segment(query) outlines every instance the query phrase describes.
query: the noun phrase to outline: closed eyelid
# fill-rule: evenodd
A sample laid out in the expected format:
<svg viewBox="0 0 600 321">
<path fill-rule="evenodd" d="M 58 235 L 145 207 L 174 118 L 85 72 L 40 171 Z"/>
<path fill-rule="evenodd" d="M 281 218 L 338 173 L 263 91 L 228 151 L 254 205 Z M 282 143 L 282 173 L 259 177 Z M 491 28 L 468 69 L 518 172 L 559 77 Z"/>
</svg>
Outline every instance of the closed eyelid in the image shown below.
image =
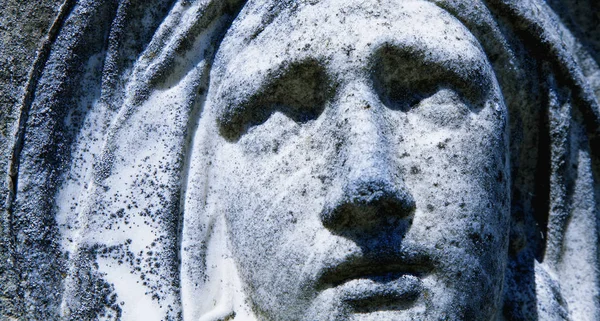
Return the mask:
<svg viewBox="0 0 600 321">
<path fill-rule="evenodd" d="M 454 88 L 468 101 L 475 105 L 486 97 L 493 85 L 493 78 L 484 55 L 475 54 L 471 57 L 459 57 L 455 59 L 448 57 L 442 57 L 438 52 L 436 57 L 430 52 L 386 44 L 377 49 L 372 57 L 372 80 L 380 96 L 389 103 L 400 98 L 409 100 L 402 103 L 410 104 L 411 97 L 403 97 L 413 95 L 415 99 L 429 96 L 441 87 Z"/>
<path fill-rule="evenodd" d="M 331 93 L 331 83 L 325 69 L 318 61 L 309 59 L 297 62 L 283 63 L 254 79 L 250 79 L 243 83 L 237 88 L 231 85 L 226 88 L 221 88 L 222 94 L 220 101 L 222 107 L 218 113 L 217 120 L 221 135 L 230 140 L 237 140 L 249 127 L 264 123 L 273 112 L 278 111 L 282 112 L 297 122 L 303 122 L 317 117 L 322 111 L 327 100 Z"/>
</svg>

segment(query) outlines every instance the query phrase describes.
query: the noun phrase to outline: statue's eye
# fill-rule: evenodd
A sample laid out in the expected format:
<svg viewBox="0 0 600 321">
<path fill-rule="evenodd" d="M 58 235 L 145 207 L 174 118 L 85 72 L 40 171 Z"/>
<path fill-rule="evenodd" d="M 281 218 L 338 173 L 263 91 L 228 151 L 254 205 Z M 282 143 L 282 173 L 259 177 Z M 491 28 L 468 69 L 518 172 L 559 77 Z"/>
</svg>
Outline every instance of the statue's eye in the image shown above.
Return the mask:
<svg viewBox="0 0 600 321">
<path fill-rule="evenodd" d="M 279 112 L 298 123 L 303 123 L 317 118 L 323 111 L 325 103 L 331 92 L 329 88 L 329 82 L 323 68 L 315 61 L 305 61 L 301 63 L 296 63 L 285 66 L 265 77 L 266 83 L 258 85 L 255 91 L 237 103 L 225 107 L 218 120 L 221 135 L 229 140 L 236 141 L 252 127 L 265 123 L 275 112 Z"/>
<path fill-rule="evenodd" d="M 481 108 L 491 84 L 481 64 L 474 63 L 470 65 L 451 61 L 445 61 L 441 58 L 429 57 L 426 53 L 412 52 L 389 46 L 384 46 L 378 50 L 374 56 L 374 65 L 372 79 L 374 87 L 384 105 L 391 109 L 407 112 L 413 110 L 417 107 L 429 107 L 440 106 L 441 108 L 448 107 L 452 104 L 457 105 L 456 111 L 462 110 L 461 106 L 475 111 Z M 446 108 L 446 115 L 453 108 Z"/>
<path fill-rule="evenodd" d="M 428 97 L 422 99 L 410 109 L 414 113 L 425 119 L 431 124 L 437 127 L 459 127 L 467 117 L 469 113 L 473 108 L 469 107 L 460 94 L 453 90 L 448 88 L 440 88 L 440 89 Z"/>
</svg>

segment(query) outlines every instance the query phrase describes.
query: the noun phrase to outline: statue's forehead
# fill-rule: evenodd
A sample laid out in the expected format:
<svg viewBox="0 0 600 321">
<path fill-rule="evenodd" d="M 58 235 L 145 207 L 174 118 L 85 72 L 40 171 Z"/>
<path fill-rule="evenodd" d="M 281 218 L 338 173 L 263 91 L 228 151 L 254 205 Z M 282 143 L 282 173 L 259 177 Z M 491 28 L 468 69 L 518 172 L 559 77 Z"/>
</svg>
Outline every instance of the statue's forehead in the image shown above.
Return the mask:
<svg viewBox="0 0 600 321">
<path fill-rule="evenodd" d="M 221 51 L 216 63 L 224 74 L 222 78 L 245 83 L 251 82 L 261 75 L 267 75 L 280 66 L 309 59 L 324 62 L 332 73 L 349 74 L 348 68 L 368 68 L 368 58 L 379 46 L 390 45 L 424 57 L 424 62 L 447 63 L 458 67 L 472 65 L 482 66 L 486 59 L 479 43 L 466 27 L 450 14 L 429 1 L 415 0 L 380 1 L 376 0 L 351 1 L 325 0 L 312 5 L 305 3 L 282 11 L 271 21 L 260 28 L 260 32 L 255 33 L 256 28 L 248 28 L 246 34 L 242 31 L 233 32 L 231 37 L 225 37 Z M 256 20 L 255 15 L 248 15 L 240 19 Z M 236 26 L 245 26 L 243 21 Z"/>
<path fill-rule="evenodd" d="M 428 55 L 440 54 L 446 56 L 439 59 L 455 58 L 465 60 L 481 53 L 479 43 L 466 27 L 446 11 L 427 1 L 339 1 L 321 1 L 314 5 L 302 5 L 293 10 L 285 10 L 272 22 L 265 26 L 259 34 L 247 34 L 248 39 L 244 39 L 248 45 L 234 54 L 222 57 L 236 73 L 242 70 L 248 70 L 248 61 L 258 67 L 262 64 L 273 64 L 280 60 L 289 60 L 302 59 L 307 56 L 324 60 L 333 58 L 340 50 L 355 55 L 365 55 L 364 51 L 368 51 L 384 42 L 396 42 L 403 47 L 411 47 L 415 50 L 426 50 Z M 224 42 L 243 40 L 226 38 Z"/>
</svg>

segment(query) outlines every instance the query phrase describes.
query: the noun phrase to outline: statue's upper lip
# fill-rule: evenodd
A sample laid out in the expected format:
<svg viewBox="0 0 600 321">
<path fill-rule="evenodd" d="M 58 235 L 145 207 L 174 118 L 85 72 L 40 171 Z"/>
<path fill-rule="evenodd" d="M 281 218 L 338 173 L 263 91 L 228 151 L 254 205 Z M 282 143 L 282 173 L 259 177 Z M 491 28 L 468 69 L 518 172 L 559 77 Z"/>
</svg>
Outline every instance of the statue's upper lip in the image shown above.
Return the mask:
<svg viewBox="0 0 600 321">
<path fill-rule="evenodd" d="M 404 275 L 411 275 L 422 278 L 430 274 L 433 270 L 433 263 L 428 255 L 420 254 L 409 255 L 405 253 L 400 253 L 392 255 L 370 257 L 368 256 L 362 256 L 350 258 L 339 263 L 323 269 L 320 275 L 318 284 L 322 288 L 327 288 L 336 287 L 352 280 L 361 279 L 372 279 L 376 280 L 393 277 L 400 277 Z"/>
</svg>

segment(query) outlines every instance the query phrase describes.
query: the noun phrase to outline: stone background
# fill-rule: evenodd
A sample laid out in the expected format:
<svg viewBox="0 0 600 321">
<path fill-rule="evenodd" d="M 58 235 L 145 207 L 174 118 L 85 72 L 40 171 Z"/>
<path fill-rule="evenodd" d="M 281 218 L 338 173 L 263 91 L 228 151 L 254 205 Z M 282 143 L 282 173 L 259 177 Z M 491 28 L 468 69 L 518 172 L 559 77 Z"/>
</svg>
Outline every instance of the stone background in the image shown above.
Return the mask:
<svg viewBox="0 0 600 321">
<path fill-rule="evenodd" d="M 4 320 L 14 318 L 19 314 L 13 301 L 17 290 L 17 278 L 11 268 L 10 243 L 10 237 L 6 206 L 7 197 L 9 193 L 8 166 L 13 145 L 16 122 L 18 118 L 19 106 L 22 101 L 29 74 L 37 55 L 39 48 L 46 36 L 57 14 L 62 2 L 58 0 L 21 1 L 13 0 L 1 0 L 0 5 L 0 168 L 0 212 L 0 219 L 2 226 L 0 233 L 0 303 L 0 319 Z"/>
</svg>

